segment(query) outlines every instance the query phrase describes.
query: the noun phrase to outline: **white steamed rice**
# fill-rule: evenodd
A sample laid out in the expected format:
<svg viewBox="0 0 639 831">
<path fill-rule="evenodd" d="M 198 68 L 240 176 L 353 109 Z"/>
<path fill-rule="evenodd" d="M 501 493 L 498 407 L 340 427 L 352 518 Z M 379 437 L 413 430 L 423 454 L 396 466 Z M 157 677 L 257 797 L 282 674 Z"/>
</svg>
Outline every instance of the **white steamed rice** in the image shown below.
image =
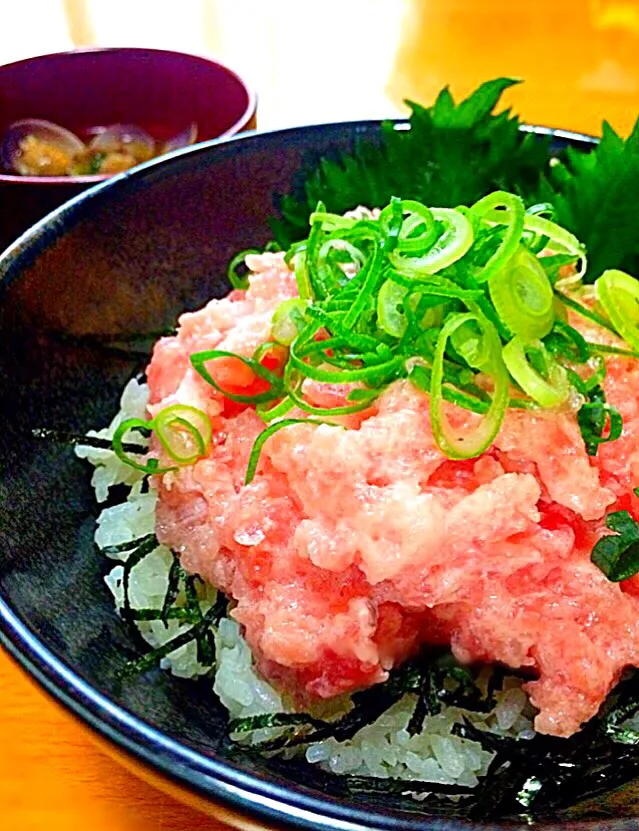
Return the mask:
<svg viewBox="0 0 639 831">
<path fill-rule="evenodd" d="M 501 692 L 496 693 L 496 707 L 488 714 L 479 714 L 444 705 L 440 714 L 426 717 L 423 732 L 410 737 L 407 727 L 415 705 L 415 695 L 407 694 L 372 724 L 362 728 L 351 740 L 340 742 L 330 739 L 294 749 L 297 754 L 305 754 L 307 761 L 333 773 L 415 780 L 440 784 L 474 786 L 487 769 L 493 755 L 476 743 L 453 735 L 451 729 L 465 717 L 481 729 L 522 739 L 533 738 L 532 711 L 518 679 L 506 678 Z M 162 662 L 162 667 L 183 678 L 194 678 L 211 672 L 213 690 L 232 719 L 291 710 L 291 703 L 256 673 L 250 650 L 237 623 L 229 617 L 221 621 L 215 637 L 217 655 L 214 669 L 198 662 L 196 642 L 192 641 L 170 653 Z M 111 486 L 121 484 L 131 486 L 127 500 L 100 512 L 95 538 L 100 549 L 134 540 L 154 532 L 156 494 L 142 488 L 143 474 L 119 461 L 112 451 L 77 447 L 77 454 L 95 465 L 92 480 L 98 502 L 106 501 Z M 129 593 L 131 607 L 161 609 L 167 589 L 169 572 L 173 558 L 169 549 L 161 545 L 131 570 Z M 145 418 L 148 395 L 147 386 L 133 379 L 125 388 L 121 401 L 121 410 L 108 428 L 89 434 L 110 439 L 118 424 L 126 418 Z M 170 619 L 167 625 L 160 621 L 137 622 L 141 636 L 155 649 L 191 627 L 186 623 Z M 117 561 L 105 578 L 118 610 L 123 606 L 122 563 L 129 554 L 118 552 L 110 556 Z M 215 600 L 216 589 L 202 584 L 198 591 L 201 608 L 205 612 Z M 274 734 L 273 728 L 242 735 L 242 741 L 256 743 Z M 347 700 L 328 706 L 328 712 L 336 714 L 336 706 L 348 709 Z M 184 597 L 178 597 L 177 604 L 184 603 Z"/>
</svg>

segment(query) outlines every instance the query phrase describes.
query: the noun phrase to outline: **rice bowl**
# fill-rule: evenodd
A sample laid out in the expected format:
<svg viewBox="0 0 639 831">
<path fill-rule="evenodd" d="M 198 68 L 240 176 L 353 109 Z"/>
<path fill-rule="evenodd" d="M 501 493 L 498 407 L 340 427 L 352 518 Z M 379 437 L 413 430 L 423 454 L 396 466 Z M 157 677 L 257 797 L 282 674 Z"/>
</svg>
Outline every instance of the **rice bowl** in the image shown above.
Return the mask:
<svg viewBox="0 0 639 831">
<path fill-rule="evenodd" d="M 632 462 L 619 466 L 632 447 L 632 408 L 619 396 L 634 384 L 635 359 L 610 332 L 595 324 L 584 304 L 585 324 L 572 315 L 573 336 L 604 353 L 583 367 L 606 391 L 608 405 L 625 414 L 624 432 L 593 440 L 617 450 L 590 454 L 578 410 L 587 402 L 578 375 L 559 409 L 511 409 L 483 447 L 447 457 L 442 433 L 437 440 L 427 396 L 405 380 L 395 380 L 360 406 L 347 403 L 355 385 L 305 383 L 292 400 L 294 418 L 276 419 L 260 438 L 260 421 L 250 402 L 268 400 L 267 386 L 249 356 L 262 354 L 267 374 L 281 365 L 277 332 L 293 348 L 297 334 L 279 310 L 295 310 L 303 267 L 288 265 L 282 254 L 247 255 L 247 286 L 180 319 L 177 334 L 159 340 L 147 371 L 148 385 L 132 379 L 124 392 L 120 412 L 108 429 L 88 436 L 114 450 L 80 446 L 76 452 L 96 465 L 93 481 L 98 501 L 108 500 L 110 486 L 130 485 L 127 501 L 107 507 L 99 516 L 95 542 L 107 555 L 120 561 L 105 578 L 120 613 L 154 650 L 137 668 L 144 669 L 154 661 L 181 678 L 207 677 L 230 718 L 231 740 L 291 758 L 297 755 L 330 774 L 389 780 L 421 799 L 433 792 L 458 798 L 489 778 L 500 751 L 478 738 L 483 734 L 526 744 L 539 732 L 568 738 L 594 717 L 632 659 L 627 651 L 614 666 L 606 626 L 619 631 L 619 620 L 637 620 L 632 575 L 625 575 L 625 594 L 583 556 L 607 537 L 601 521 L 609 507 L 626 505 Z M 386 683 L 425 642 L 433 649 L 452 643 L 456 668 L 441 671 L 436 701 L 424 698 L 424 680 L 405 687 L 376 716 L 341 731 L 360 705 L 360 689 Z M 124 437 L 155 424 L 161 444 L 137 436 L 127 452 L 161 455 L 141 464 L 126 455 Z M 189 434 L 160 435 L 159 419 L 174 410 Z M 519 798 L 523 807 L 544 784 L 533 774 L 521 783 Z M 584 615 L 598 603 L 611 610 L 611 597 L 618 608 L 610 624 Z M 491 592 L 498 600 L 483 629 L 471 623 L 472 638 L 462 635 L 470 622 L 490 608 Z M 216 623 L 212 642 L 188 637 L 208 619 Z M 572 262 L 585 256 L 577 244 L 556 231 Z M 351 222 L 382 222 L 384 214 L 357 211 Z M 569 656 L 583 637 L 592 638 L 582 659 Z M 314 729 L 287 737 L 287 728 L 305 721 Z M 578 664 L 588 655 L 598 671 L 584 675 Z M 192 456 L 191 435 L 207 430 L 213 425 Z M 632 710 L 614 728 L 633 732 Z M 569 269 L 561 278 L 573 291 L 580 288 Z M 548 630 L 543 617 L 551 614 L 563 629 Z M 348 285 L 359 273 L 339 263 Z M 462 679 L 463 665 L 484 667 Z M 208 371 L 197 367 L 200 353 L 210 361 Z M 555 265 L 557 249 L 539 253 Z M 286 570 L 296 576 L 288 597 Z M 464 696 L 471 687 L 475 703 L 464 706 Z M 496 593 L 494 580 L 510 588 Z M 565 602 L 560 593 L 573 581 Z M 233 599 L 228 608 L 220 587 Z M 409 379 L 416 365 L 406 361 Z M 385 326 L 378 303 L 378 326 Z"/>
<path fill-rule="evenodd" d="M 163 680 L 163 673 L 128 678 L 123 687 L 115 682 L 125 660 L 135 657 L 127 631 L 109 609 L 108 590 L 98 587 L 100 564 L 90 546 L 94 528 L 88 518 L 78 525 L 77 505 L 90 513 L 87 473 L 60 444 L 29 439 L 26 428 L 56 428 L 77 433 L 105 424 L 117 409 L 117 392 L 141 365 L 127 336 L 169 327 L 186 304 L 191 310 L 222 294 L 225 264 L 236 250 L 270 237 L 262 218 L 268 216 L 273 192 L 284 191 L 299 163 L 299 143 L 321 154 L 328 146 L 349 152 L 354 135 L 376 143 L 380 124 L 360 124 L 348 129 L 343 126 L 314 128 L 226 143 L 142 170 L 125 183 L 115 183 L 68 207 L 43 237 L 30 241 L 2 263 L 10 277 L 19 276 L 36 258 L 33 272 L 12 284 L 4 301 L 3 336 L 6 340 L 2 368 L 15 395 L 5 401 L 6 425 L 0 442 L 11 487 L 19 499 L 2 539 L 20 548 L 1 551 L 3 640 L 24 663 L 28 643 L 40 677 L 47 672 L 54 695 L 63 699 L 103 734 L 160 770 L 232 809 L 251 812 L 263 822 L 291 823 L 297 827 L 335 828 L 345 820 L 359 827 L 421 829 L 438 822 L 427 818 L 443 811 L 450 816 L 468 816 L 458 802 L 441 808 L 428 798 L 416 812 L 397 796 L 392 781 L 385 780 L 383 793 L 344 786 L 348 777 L 320 777 L 317 765 L 284 764 L 257 754 L 235 753 L 222 739 L 225 724 L 213 696 L 202 699 L 209 680 L 182 683 Z M 624 817 L 634 816 L 632 785 L 568 811 L 560 808 L 533 809 L 544 828 L 582 816 L 587 827 L 626 828 Z M 247 200 L 242 188 L 227 199 L 226 183 L 239 182 L 238 156 L 245 170 L 260 169 Z M 622 758 L 607 768 L 606 792 L 634 775 Z M 27 495 L 20 474 L 33 456 L 39 468 Z M 90 305 L 74 286 L 85 278 L 94 296 Z M 277 152 L 281 166 L 263 168 L 263 156 Z M 127 341 L 98 343 L 106 332 L 118 332 Z M 53 650 L 68 663 L 64 675 L 46 649 Z M 65 333 L 65 346 L 57 338 L 41 341 L 40 332 Z M 585 792 L 602 792 L 602 782 L 583 781 Z M 140 296 L 142 290 L 153 304 L 132 305 L 127 298 Z M 31 625 L 36 641 L 11 613 L 12 609 Z M 62 482 L 71 500 L 60 503 L 55 497 Z M 9 565 L 19 557 L 28 583 Z M 47 548 L 38 541 L 38 529 L 49 528 Z M 104 311 L 100 322 L 93 316 L 96 300 Z M 212 228 L 215 240 L 228 240 L 229 246 L 210 245 Z M 588 142 L 572 136 L 569 140 L 587 149 Z M 530 757 L 542 749 L 531 739 Z M 118 238 L 118 250 L 102 244 Z M 459 828 L 459 820 L 449 818 L 448 825 Z M 65 545 L 59 529 L 69 530 Z M 38 337 L 28 323 L 38 323 Z M 39 413 L 28 405 L 39 401 Z M 179 215 L 171 207 L 180 202 Z"/>
</svg>

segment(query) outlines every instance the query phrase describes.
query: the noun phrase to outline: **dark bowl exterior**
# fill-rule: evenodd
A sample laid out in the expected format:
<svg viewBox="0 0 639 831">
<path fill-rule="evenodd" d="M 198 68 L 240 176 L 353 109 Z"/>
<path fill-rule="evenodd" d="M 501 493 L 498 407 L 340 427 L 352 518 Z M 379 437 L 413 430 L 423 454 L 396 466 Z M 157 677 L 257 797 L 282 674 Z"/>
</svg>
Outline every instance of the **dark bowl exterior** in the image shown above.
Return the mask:
<svg viewBox="0 0 639 831">
<path fill-rule="evenodd" d="M 194 122 L 198 125 L 198 141 L 205 141 L 255 127 L 256 97 L 241 78 L 229 68 L 211 59 L 173 51 L 138 48 L 92 48 L 40 56 L 0 66 L 0 137 L 12 122 L 26 118 L 38 118 L 51 121 L 80 134 L 93 127 L 119 123 L 135 124 L 144 128 L 160 141 L 168 140 Z M 63 177 L 25 177 L 6 175 L 0 171 L 0 251 L 42 216 L 106 176 Z"/>
<path fill-rule="evenodd" d="M 197 796 L 224 806 L 225 818 L 244 828 L 253 821 L 268 826 L 351 831 L 368 829 L 414 831 L 529 827 L 518 823 L 485 824 L 423 814 L 419 806 L 362 796 L 345 797 L 332 781 L 311 768 L 230 751 L 224 739 L 225 715 L 203 683 L 183 682 L 159 671 L 123 683 L 119 672 L 134 650 L 103 583 L 103 565 L 93 546 L 96 507 L 89 484 L 90 470 L 66 447 L 32 438 L 35 427 L 53 427 L 80 433 L 109 421 L 117 409 L 119 394 L 127 379 L 144 366 L 145 358 L 96 345 L 96 335 L 156 331 L 172 324 L 179 313 L 227 292 L 226 265 L 236 251 L 269 240 L 268 216 L 274 213 L 274 194 L 288 192 L 304 162 L 351 146 L 359 136 L 374 140 L 380 135 L 380 122 L 358 122 L 236 137 L 181 152 L 105 182 L 59 209 L 20 238 L 0 259 L 0 465 L 0 641 L 45 688 L 121 752 Z M 538 823 L 542 829 L 638 829 L 635 787 L 631 786 Z M 555 141 L 589 147 L 588 138 L 557 133 Z"/>
</svg>

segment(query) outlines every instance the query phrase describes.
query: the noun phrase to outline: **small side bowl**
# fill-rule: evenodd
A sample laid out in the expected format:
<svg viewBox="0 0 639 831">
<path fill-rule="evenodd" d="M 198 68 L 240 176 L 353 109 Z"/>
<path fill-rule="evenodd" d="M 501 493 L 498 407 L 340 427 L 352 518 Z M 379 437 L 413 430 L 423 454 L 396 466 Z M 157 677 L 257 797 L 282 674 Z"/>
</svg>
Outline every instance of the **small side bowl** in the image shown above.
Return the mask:
<svg viewBox="0 0 639 831">
<path fill-rule="evenodd" d="M 41 56 L 0 66 L 0 136 L 12 122 L 26 118 L 46 119 L 79 134 L 92 127 L 121 123 L 135 124 L 145 129 L 158 141 L 167 140 L 193 122 L 198 126 L 198 142 L 231 135 L 255 127 L 256 97 L 237 73 L 217 61 L 184 53 L 142 48 L 91 48 Z M 108 176 L 46 177 L 27 177 L 0 172 L 0 251 L 41 217 L 76 194 Z"/>
</svg>

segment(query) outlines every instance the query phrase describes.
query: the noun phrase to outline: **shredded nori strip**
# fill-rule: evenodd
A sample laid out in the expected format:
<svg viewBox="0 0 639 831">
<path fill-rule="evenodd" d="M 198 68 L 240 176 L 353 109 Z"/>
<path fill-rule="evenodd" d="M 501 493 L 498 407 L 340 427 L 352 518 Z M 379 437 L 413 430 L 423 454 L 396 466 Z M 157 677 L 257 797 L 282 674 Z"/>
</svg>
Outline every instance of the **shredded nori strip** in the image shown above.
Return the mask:
<svg viewBox="0 0 639 831">
<path fill-rule="evenodd" d="M 108 556 L 119 553 L 131 551 L 149 543 L 153 540 L 156 541 L 156 546 L 159 545 L 155 534 L 150 534 L 135 539 L 117 544 L 106 546 L 100 549 L 102 553 Z"/>
<path fill-rule="evenodd" d="M 469 810 L 469 819 L 481 819 L 494 818 L 508 812 L 512 799 L 513 792 L 519 793 L 529 776 L 515 769 L 510 760 L 502 761 L 496 756 L 482 781 L 482 786 L 477 796 Z"/>
<path fill-rule="evenodd" d="M 161 660 L 175 650 L 203 636 L 209 628 L 218 624 L 221 618 L 225 616 L 227 609 L 227 598 L 220 593 L 215 602 L 195 625 L 188 630 L 181 633 L 161 646 L 149 652 L 136 660 L 127 662 L 123 672 L 124 677 L 143 673 L 157 666 Z"/>
<path fill-rule="evenodd" d="M 624 721 L 633 717 L 639 712 L 639 673 L 635 672 L 628 678 L 619 683 L 614 694 L 614 706 L 605 708 L 601 715 L 604 732 L 615 741 L 624 744 L 639 745 L 639 732 L 623 725 Z"/>
<path fill-rule="evenodd" d="M 109 439 L 81 434 L 77 434 L 69 431 L 60 430 L 48 428 L 36 428 L 31 431 L 34 438 L 51 440 L 63 444 L 75 446 L 85 446 L 98 449 L 113 450 L 112 441 Z M 148 454 L 148 448 L 141 445 L 129 442 L 122 442 L 122 448 L 125 452 L 142 455 Z"/>
<path fill-rule="evenodd" d="M 159 618 L 166 623 L 180 590 L 180 584 L 182 572 L 179 557 L 172 551 L 173 558 L 169 572 L 167 585 L 167 589 L 165 595 Z M 198 617 L 192 615 L 190 608 L 188 611 L 194 618 L 193 622 L 197 622 Z"/>
<path fill-rule="evenodd" d="M 438 714 L 441 710 L 441 700 L 439 694 L 439 680 L 435 671 L 429 667 L 423 674 L 420 683 L 417 702 L 413 713 L 407 727 L 407 731 L 410 736 L 414 736 L 423 731 L 426 716 Z"/>
<path fill-rule="evenodd" d="M 487 772 L 476 787 L 396 779 L 380 779 L 350 775 L 336 776 L 334 785 L 345 793 L 382 794 L 402 800 L 414 811 L 416 804 L 410 794 L 424 796 L 429 810 L 474 820 L 516 817 L 531 821 L 572 805 L 578 800 L 599 794 L 627 781 L 639 773 L 639 735 L 622 724 L 627 718 L 639 712 L 639 672 L 633 672 L 617 689 L 599 714 L 570 740 L 541 734 L 527 740 L 501 735 L 476 727 L 468 718 L 453 727 L 453 734 L 476 743 L 495 755 Z M 417 729 L 431 709 L 435 711 L 445 702 L 470 711 L 485 712 L 495 706 L 494 693 L 501 688 L 505 677 L 518 674 L 498 667 L 484 694 L 477 686 L 474 673 L 457 665 L 451 657 L 440 655 L 416 661 L 392 673 L 387 682 L 352 696 L 353 709 L 342 718 L 332 721 L 322 721 L 301 713 L 288 714 L 282 713 L 231 720 L 228 731 L 237 734 L 265 728 L 281 728 L 286 731 L 276 738 L 253 744 L 251 748 L 268 751 L 305 745 L 332 737 L 339 741 L 350 738 L 362 727 L 373 722 L 406 693 L 418 694 L 417 703 L 408 729 Z M 448 803 L 445 796 L 460 796 L 456 802 Z"/>
<path fill-rule="evenodd" d="M 199 599 L 195 585 L 196 580 L 203 583 L 199 575 L 189 575 L 185 571 L 181 570 L 187 604 L 187 608 L 196 616 L 202 617 Z M 197 638 L 196 644 L 197 648 L 197 659 L 203 665 L 213 665 L 215 661 L 215 641 L 214 634 L 210 629 L 201 636 Z"/>
<path fill-rule="evenodd" d="M 202 616 L 201 614 L 195 615 L 192 610 L 186 608 L 176 607 L 171 607 L 166 612 L 152 608 L 131 608 L 128 614 L 130 619 L 137 622 L 154 621 L 159 620 L 165 623 L 169 620 L 178 620 L 187 623 L 196 623 L 200 621 Z"/>
<path fill-rule="evenodd" d="M 158 548 L 159 544 L 156 535 L 149 535 L 147 538 L 131 551 L 123 565 L 122 579 L 123 595 L 123 605 L 121 611 L 121 615 L 123 620 L 128 623 L 132 623 L 129 590 L 130 575 L 134 567 L 140 563 L 143 559 Z"/>
<path fill-rule="evenodd" d="M 328 726 L 330 723 L 324 720 L 316 719 L 305 713 L 271 713 L 240 718 L 236 718 L 229 721 L 228 728 L 229 733 L 237 733 L 248 732 L 259 729 L 272 728 L 286 726 L 309 725 L 318 729 Z"/>
<path fill-rule="evenodd" d="M 254 744 L 262 751 L 271 751 L 321 741 L 333 736 L 337 741 L 344 741 L 351 738 L 363 727 L 374 722 L 407 692 L 414 692 L 418 690 L 421 677 L 420 670 L 410 662 L 395 673 L 385 682 L 352 695 L 353 709 L 337 720 L 330 722 L 323 722 L 318 726 L 314 726 L 312 720 L 306 715 L 306 723 L 310 729 L 303 730 L 304 724 L 297 722 L 289 723 L 294 729 L 279 737 Z M 244 731 L 243 718 L 234 721 L 236 731 Z"/>
</svg>

